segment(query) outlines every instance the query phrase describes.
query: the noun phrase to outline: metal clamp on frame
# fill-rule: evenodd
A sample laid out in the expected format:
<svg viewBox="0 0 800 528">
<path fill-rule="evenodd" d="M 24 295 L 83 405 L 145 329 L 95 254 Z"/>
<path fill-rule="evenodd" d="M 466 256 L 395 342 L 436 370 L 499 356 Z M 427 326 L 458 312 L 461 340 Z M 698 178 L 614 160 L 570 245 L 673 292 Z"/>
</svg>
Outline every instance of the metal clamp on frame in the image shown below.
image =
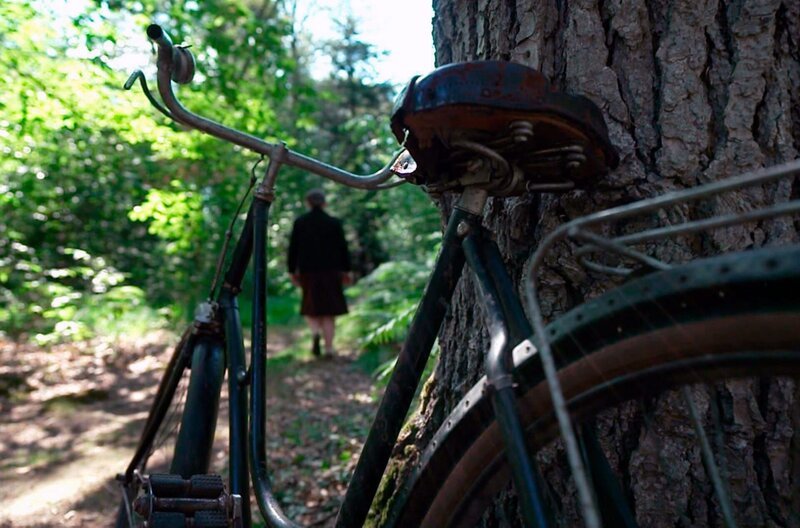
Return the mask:
<svg viewBox="0 0 800 528">
<path fill-rule="evenodd" d="M 192 326 L 192 333 L 199 336 L 201 335 L 222 337 L 222 328 L 219 315 L 219 307 L 218 303 L 211 301 L 206 301 L 199 303 L 195 310 L 195 315 Z"/>
<path fill-rule="evenodd" d="M 271 158 L 266 170 L 265 175 L 254 194 L 255 199 L 264 201 L 270 203 L 274 201 L 275 195 L 274 191 L 278 172 L 286 157 L 287 149 L 285 142 L 281 142 Z"/>
</svg>

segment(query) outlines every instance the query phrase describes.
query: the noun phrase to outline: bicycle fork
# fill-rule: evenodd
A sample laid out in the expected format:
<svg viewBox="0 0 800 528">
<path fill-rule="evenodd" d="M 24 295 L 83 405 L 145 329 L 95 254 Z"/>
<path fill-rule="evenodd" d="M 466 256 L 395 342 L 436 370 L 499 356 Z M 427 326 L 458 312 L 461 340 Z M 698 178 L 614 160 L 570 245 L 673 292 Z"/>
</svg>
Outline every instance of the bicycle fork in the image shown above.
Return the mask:
<svg viewBox="0 0 800 528">
<path fill-rule="evenodd" d="M 545 484 L 527 448 L 517 408 L 512 375 L 514 349 L 524 344 L 533 334 L 533 329 L 525 314 L 496 244 L 488 237 L 483 227 L 474 230 L 465 228 L 463 244 L 466 261 L 476 278 L 489 322 L 491 342 L 486 361 L 487 388 L 491 393 L 492 404 L 504 441 L 524 520 L 527 526 L 544 527 L 555 524 L 553 513 L 542 499 Z M 609 526 L 630 527 L 636 526 L 633 516 L 626 504 L 621 484 L 613 473 L 597 439 L 593 426 L 588 424 L 581 427 L 579 439 L 582 449 L 582 457 L 601 500 L 600 511 L 602 521 Z"/>
<path fill-rule="evenodd" d="M 541 479 L 526 446 L 524 433 L 517 408 L 512 375 L 513 365 L 512 350 L 530 336 L 532 332 L 505 266 L 496 244 L 486 236 L 484 228 L 465 225 L 460 234 L 464 237 L 462 245 L 466 261 L 477 281 L 490 332 L 490 346 L 485 359 L 486 387 L 489 392 L 497 421 L 500 427 L 520 504 L 522 515 L 526 526 L 544 528 L 548 526 L 546 509 L 541 494 Z"/>
</svg>

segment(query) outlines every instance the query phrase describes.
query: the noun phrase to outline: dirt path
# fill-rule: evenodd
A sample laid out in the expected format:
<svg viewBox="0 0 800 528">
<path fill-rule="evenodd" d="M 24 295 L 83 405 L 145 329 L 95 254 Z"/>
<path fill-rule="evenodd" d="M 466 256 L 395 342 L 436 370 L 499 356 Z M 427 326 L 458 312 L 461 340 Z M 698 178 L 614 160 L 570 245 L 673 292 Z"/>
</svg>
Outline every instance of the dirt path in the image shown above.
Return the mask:
<svg viewBox="0 0 800 528">
<path fill-rule="evenodd" d="M 0 341 L 0 527 L 109 526 L 119 497 L 113 475 L 123 470 L 131 454 L 174 338 L 166 333 L 152 335 L 139 342 L 112 346 L 99 341 L 58 346 L 45 350 Z M 288 514 L 304 524 L 330 525 L 374 411 L 372 380 L 346 355 L 332 359 L 290 358 L 277 362 L 270 377 L 268 397 L 268 452 L 273 483 Z M 227 465 L 227 408 L 223 403 L 217 430 L 214 470 L 225 474 Z M 283 331 L 271 337 L 270 350 L 299 337 Z M 150 468 L 163 464 L 168 450 L 163 448 L 151 458 Z"/>
</svg>

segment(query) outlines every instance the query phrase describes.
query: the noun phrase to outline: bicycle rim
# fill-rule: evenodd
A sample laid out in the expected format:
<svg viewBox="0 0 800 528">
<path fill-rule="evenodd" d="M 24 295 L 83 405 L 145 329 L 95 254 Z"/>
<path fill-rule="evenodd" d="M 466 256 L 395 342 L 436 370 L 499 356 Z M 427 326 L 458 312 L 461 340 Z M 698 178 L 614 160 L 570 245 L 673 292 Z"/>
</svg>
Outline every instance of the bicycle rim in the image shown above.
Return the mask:
<svg viewBox="0 0 800 528">
<path fill-rule="evenodd" d="M 796 268 L 800 251 L 795 247 L 775 251 L 733 255 L 697 262 L 683 268 L 657 273 L 632 282 L 569 313 L 548 328 L 560 361 L 559 377 L 574 421 L 579 424 L 611 413 L 630 412 L 631 398 L 656 408 L 675 396 L 669 393 L 660 400 L 654 397 L 682 384 L 779 373 L 794 378 L 800 374 L 800 303 L 786 295 L 800 286 L 800 273 Z M 498 495 L 509 489 L 509 471 L 503 452 L 503 443 L 480 382 L 463 399 L 428 446 L 397 499 L 391 526 L 477 526 L 484 522 Z M 558 432 L 538 359 L 532 355 L 519 364 L 516 371 L 521 417 L 531 446 L 538 451 L 537 459 L 545 474 L 561 472 L 541 460 L 559 457 Z M 645 498 L 636 495 L 633 505 L 641 526 L 660 525 L 647 519 Z M 699 273 L 713 277 L 704 282 L 691 274 L 700 266 L 707 268 Z M 637 442 L 650 441 L 647 431 L 643 431 Z M 693 386 L 692 392 L 703 400 L 703 390 Z M 556 498 L 559 503 L 572 500 L 567 494 Z M 711 510 L 709 523 L 720 516 Z M 796 398 L 797 389 L 786 389 Z M 680 520 L 666 526 L 682 525 Z M 627 495 L 635 495 L 628 486 Z"/>
</svg>

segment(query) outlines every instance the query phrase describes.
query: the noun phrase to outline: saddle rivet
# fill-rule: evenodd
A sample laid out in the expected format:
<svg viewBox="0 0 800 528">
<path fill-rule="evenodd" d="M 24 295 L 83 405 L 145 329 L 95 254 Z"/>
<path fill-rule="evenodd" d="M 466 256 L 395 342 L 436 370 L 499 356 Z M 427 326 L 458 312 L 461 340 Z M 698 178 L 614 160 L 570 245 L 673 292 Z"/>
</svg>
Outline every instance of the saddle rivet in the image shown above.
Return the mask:
<svg viewBox="0 0 800 528">
<path fill-rule="evenodd" d="M 469 234 L 469 233 L 471 229 L 469 223 L 463 220 L 458 224 L 457 229 L 457 234 L 459 237 L 463 237 Z"/>
</svg>

